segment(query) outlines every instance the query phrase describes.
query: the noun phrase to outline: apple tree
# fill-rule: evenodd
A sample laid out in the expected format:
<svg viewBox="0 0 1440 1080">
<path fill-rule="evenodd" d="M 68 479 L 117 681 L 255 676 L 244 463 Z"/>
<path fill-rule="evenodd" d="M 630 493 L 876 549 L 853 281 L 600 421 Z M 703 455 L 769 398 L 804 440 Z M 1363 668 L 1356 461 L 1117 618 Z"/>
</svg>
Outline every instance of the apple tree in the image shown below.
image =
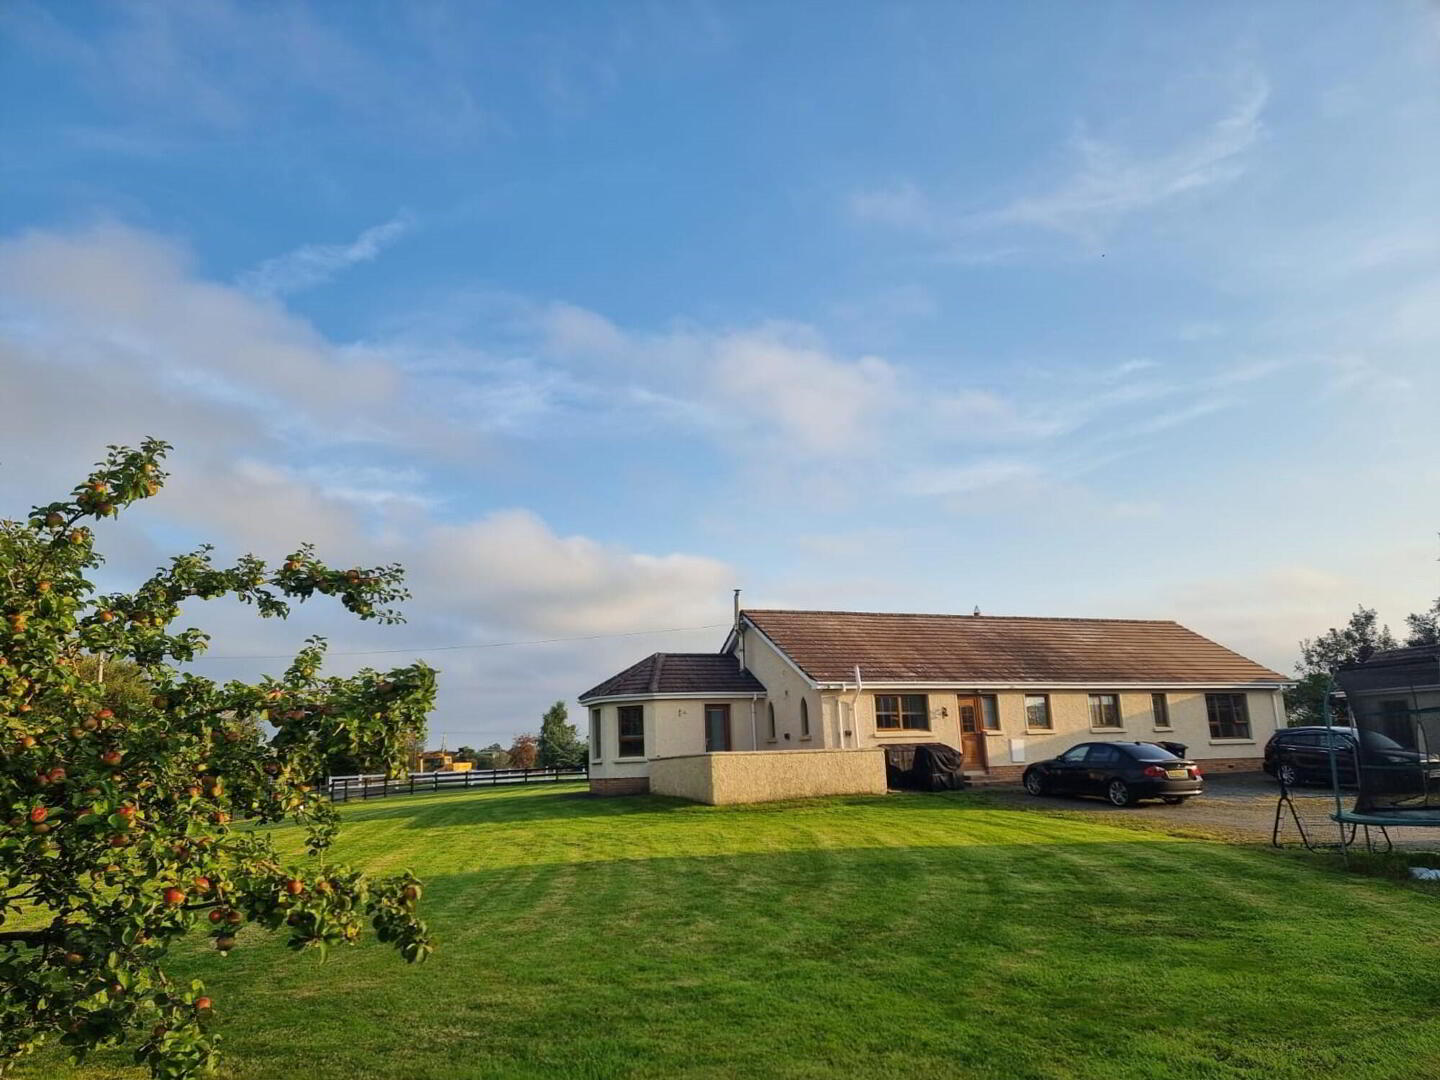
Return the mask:
<svg viewBox="0 0 1440 1080">
<path fill-rule="evenodd" d="M 127 1045 L 155 1077 L 179 1080 L 214 1066 L 217 1023 L 225 1009 L 197 981 L 182 984 L 167 971 L 167 954 L 186 934 L 203 933 L 222 955 L 260 931 L 279 932 L 296 951 L 355 943 L 367 922 L 408 961 L 420 961 L 431 947 L 415 912 L 421 885 L 409 872 L 376 880 L 327 856 L 338 827 L 336 811 L 313 788 L 327 760 L 341 754 L 398 772 L 434 701 L 435 673 L 423 663 L 343 677 L 323 676 L 324 641 L 311 638 L 280 677 L 218 683 L 180 668 L 207 648 L 205 632 L 175 626 L 184 602 L 234 596 L 264 617 L 286 617 L 291 603 L 329 596 L 360 619 L 398 622 L 395 603 L 406 598 L 399 566 L 332 569 L 306 545 L 273 566 L 247 555 L 230 566 L 215 565 L 209 547 L 175 557 L 132 592 L 99 593 L 89 577 L 100 563 L 91 526 L 160 491 L 167 444 L 149 439 L 136 449 L 115 447 L 69 498 L 36 508 L 25 521 L 0 521 L 0 1067 L 52 1039 L 80 1059 L 93 1047 Z M 264 827 L 288 821 L 300 826 L 297 842 L 278 846 Z M 107 690 L 101 666 L 106 661 L 126 685 Z"/>
</svg>

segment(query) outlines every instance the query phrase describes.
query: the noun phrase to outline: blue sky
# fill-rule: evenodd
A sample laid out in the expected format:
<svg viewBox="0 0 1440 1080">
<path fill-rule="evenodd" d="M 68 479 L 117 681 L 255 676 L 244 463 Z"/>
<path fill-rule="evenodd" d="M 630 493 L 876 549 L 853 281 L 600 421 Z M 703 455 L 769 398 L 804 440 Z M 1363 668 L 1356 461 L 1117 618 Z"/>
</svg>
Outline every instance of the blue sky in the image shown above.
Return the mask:
<svg viewBox="0 0 1440 1080">
<path fill-rule="evenodd" d="M 193 615 L 218 633 L 207 672 L 250 676 L 269 662 L 218 658 L 282 654 L 308 632 L 327 632 L 339 652 L 585 636 L 589 641 L 424 654 L 445 671 L 434 731 L 454 744 L 503 738 L 649 650 L 717 647 L 720 629 L 616 638 L 604 635 L 725 622 L 733 585 L 754 605 L 1175 618 L 1286 671 L 1296 642 L 1368 602 L 1394 623 L 1438 594 L 1436 477 L 1440 475 L 1440 17 L 1432 4 L 440 4 L 20 3 L 0 11 L 4 199 L 0 203 L 0 494 L 9 513 L 64 490 L 106 444 L 156 433 L 177 444 L 173 489 L 110 529 L 110 575 L 122 582 L 192 541 L 278 556 L 310 537 L 338 562 L 403 561 L 417 593 L 403 630 L 353 626 L 317 607 L 275 627 L 221 608 Z"/>
</svg>

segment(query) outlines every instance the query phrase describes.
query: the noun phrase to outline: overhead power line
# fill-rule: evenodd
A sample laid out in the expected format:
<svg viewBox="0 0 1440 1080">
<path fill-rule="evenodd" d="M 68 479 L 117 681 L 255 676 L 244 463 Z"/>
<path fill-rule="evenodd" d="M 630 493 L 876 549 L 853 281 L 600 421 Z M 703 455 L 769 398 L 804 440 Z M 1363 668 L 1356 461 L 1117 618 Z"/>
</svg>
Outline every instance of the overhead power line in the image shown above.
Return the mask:
<svg viewBox="0 0 1440 1080">
<path fill-rule="evenodd" d="M 646 630 L 551 638 L 480 643 L 469 643 L 424 647 L 327 652 L 328 657 L 406 654 L 473 649 L 483 649 L 629 637 L 715 629 L 730 626 L 729 622 L 695 626 L 663 628 Z M 293 654 L 276 654 L 272 655 L 202 655 L 196 657 L 196 661 L 206 660 L 246 661 L 261 660 L 293 660 Z"/>
</svg>

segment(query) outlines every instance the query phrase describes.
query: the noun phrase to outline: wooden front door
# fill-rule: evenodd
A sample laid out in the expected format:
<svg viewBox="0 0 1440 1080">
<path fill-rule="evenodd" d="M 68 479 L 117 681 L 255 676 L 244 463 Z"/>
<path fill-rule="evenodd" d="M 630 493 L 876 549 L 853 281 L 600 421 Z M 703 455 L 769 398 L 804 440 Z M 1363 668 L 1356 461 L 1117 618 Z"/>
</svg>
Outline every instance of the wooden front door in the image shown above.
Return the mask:
<svg viewBox="0 0 1440 1080">
<path fill-rule="evenodd" d="M 964 756 L 964 768 L 968 771 L 987 771 L 985 736 L 981 727 L 981 700 L 977 697 L 966 698 L 962 696 L 959 700 L 959 714 L 961 737 L 961 749 Z"/>
<path fill-rule="evenodd" d="M 705 748 L 706 752 L 731 751 L 730 708 L 729 704 L 709 704 L 704 707 Z"/>
</svg>

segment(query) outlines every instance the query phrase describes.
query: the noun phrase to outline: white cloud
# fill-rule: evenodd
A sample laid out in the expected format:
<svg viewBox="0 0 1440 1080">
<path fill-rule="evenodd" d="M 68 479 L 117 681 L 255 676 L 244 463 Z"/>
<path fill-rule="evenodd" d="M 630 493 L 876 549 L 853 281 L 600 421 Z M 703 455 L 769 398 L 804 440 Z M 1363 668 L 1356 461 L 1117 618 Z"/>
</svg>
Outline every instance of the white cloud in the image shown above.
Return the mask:
<svg viewBox="0 0 1440 1080">
<path fill-rule="evenodd" d="M 1079 168 L 1072 176 L 1049 192 L 1019 198 L 1004 207 L 973 219 L 972 226 L 1024 225 L 1057 230 L 1092 242 L 1127 214 L 1150 209 L 1201 189 L 1232 181 L 1244 172 L 1242 156 L 1262 135 L 1261 117 L 1269 95 L 1268 84 L 1255 75 L 1232 108 L 1208 129 L 1162 152 L 1144 153 L 1081 133 L 1073 139 L 1072 150 L 1079 160 Z"/>
<path fill-rule="evenodd" d="M 905 481 L 906 489 L 913 494 L 923 496 L 945 496 L 977 494 L 999 488 L 1029 488 L 1045 483 L 1046 471 L 1033 462 L 1001 459 L 988 459 L 957 466 L 933 466 L 915 470 Z"/>
<path fill-rule="evenodd" d="M 887 414 L 897 401 L 896 370 L 878 357 L 861 357 L 853 361 L 839 360 L 822 349 L 793 344 L 774 334 L 760 333 L 728 335 L 715 343 L 711 380 L 733 408 L 747 412 L 771 431 L 774 439 L 806 454 L 846 456 L 870 447 L 878 432 L 866 417 Z"/>
<path fill-rule="evenodd" d="M 128 369 L 143 381 L 146 392 L 171 393 L 263 416 L 268 427 L 323 433 L 325 439 L 382 438 L 392 427 L 388 411 L 401 393 L 400 373 L 362 350 L 343 349 L 325 340 L 311 325 L 270 304 L 259 302 L 236 289 L 198 278 L 183 247 L 148 234 L 114 224 L 71 233 L 30 232 L 0 244 L 0 309 L 10 340 L 44 352 L 47 363 L 65 367 Z"/>
<path fill-rule="evenodd" d="M 222 655 L 284 654 L 311 632 L 329 635 L 336 650 L 502 641 L 707 624 L 724 619 L 735 574 L 721 560 L 682 552 L 640 550 L 554 529 L 532 509 L 494 510 L 446 474 L 457 462 L 474 471 L 491 452 L 464 404 L 447 411 L 467 386 L 502 409 L 505 385 L 519 389 L 529 368 L 471 354 L 446 354 L 437 370 L 407 366 L 410 349 L 335 343 L 273 301 L 200 278 L 181 247 L 136 230 L 109 226 L 72 233 L 33 233 L 0 241 L 0 394 L 7 408 L 0 448 L 0 503 L 12 514 L 67 492 L 107 444 L 156 435 L 176 443 L 167 490 L 100 528 L 107 583 L 134 584 L 166 555 L 197 542 L 216 541 L 221 560 L 249 551 L 275 559 L 309 539 L 336 565 L 399 562 L 409 570 L 411 624 L 390 629 L 359 625 L 324 600 L 305 605 L 285 624 L 256 622 L 251 612 L 197 604 L 186 620 L 216 633 L 215 652 Z M 566 647 L 520 657 L 451 652 L 429 657 L 445 670 L 436 730 L 487 731 L 496 739 L 530 726 L 543 703 L 570 696 L 629 661 L 637 649 L 719 647 L 718 630 Z M 205 671 L 225 676 L 250 674 L 274 664 L 212 660 Z M 406 662 L 404 653 L 376 658 L 335 658 L 337 671 L 365 663 Z M 357 431 L 382 442 L 355 442 Z"/>
<path fill-rule="evenodd" d="M 967 388 L 952 393 L 935 396 L 932 403 L 939 424 L 958 441 L 998 443 L 1003 442 L 1039 442 L 1072 430 L 1081 420 L 1077 417 L 1064 415 L 1062 410 L 1052 407 L 1023 406 L 1005 396 L 993 391 Z"/>
<path fill-rule="evenodd" d="M 578 535 L 560 536 L 531 511 L 514 509 L 493 512 L 466 524 L 433 526 L 424 535 L 420 588 L 435 588 L 435 601 L 446 609 L 484 611 L 487 618 L 502 617 L 507 626 L 522 626 L 532 631 L 562 634 L 606 633 L 711 621 L 734 582 L 734 572 L 720 560 L 678 553 L 661 555 L 640 553 Z"/>
<path fill-rule="evenodd" d="M 239 275 L 238 284 L 247 291 L 264 297 L 291 293 L 323 284 L 350 267 L 373 260 L 387 247 L 393 244 L 411 228 L 411 217 L 402 214 L 382 224 L 365 229 L 349 244 L 307 244 L 283 255 L 266 260 L 254 269 Z"/>
<path fill-rule="evenodd" d="M 909 179 L 852 194 L 848 208 L 857 219 L 923 233 L 949 245 L 945 260 L 980 264 L 1008 261 L 1024 248 L 1013 245 L 977 244 L 977 236 L 1018 229 L 1052 231 L 1093 246 L 1127 217 L 1166 206 L 1196 192 L 1236 180 L 1245 172 L 1245 155 L 1263 136 L 1262 116 L 1269 96 L 1268 83 L 1257 73 L 1249 74 L 1230 109 L 1213 124 L 1167 147 L 1138 149 L 1088 134 L 1083 128 L 1070 140 L 1066 152 L 1077 162 L 1072 173 L 1050 189 L 1017 197 L 992 210 L 977 212 L 961 209 L 954 199 L 928 192 Z"/>
<path fill-rule="evenodd" d="M 889 185 L 853 193 L 848 204 L 852 214 L 862 220 L 903 228 L 927 228 L 934 225 L 937 212 L 929 196 L 911 181 L 900 181 Z"/>
</svg>

